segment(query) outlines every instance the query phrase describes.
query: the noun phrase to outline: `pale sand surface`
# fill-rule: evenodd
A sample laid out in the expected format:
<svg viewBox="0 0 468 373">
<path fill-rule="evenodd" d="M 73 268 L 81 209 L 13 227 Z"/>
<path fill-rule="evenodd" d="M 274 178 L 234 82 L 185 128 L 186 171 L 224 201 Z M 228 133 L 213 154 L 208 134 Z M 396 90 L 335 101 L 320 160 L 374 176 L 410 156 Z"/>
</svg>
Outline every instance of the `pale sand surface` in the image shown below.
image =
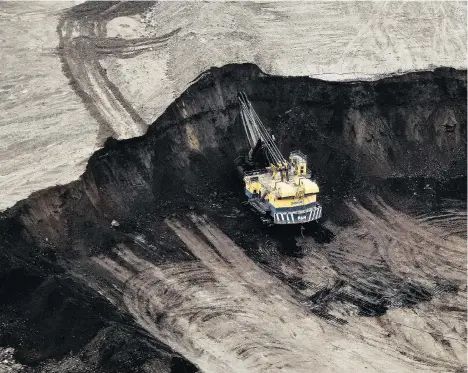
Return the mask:
<svg viewBox="0 0 468 373">
<path fill-rule="evenodd" d="M 166 43 L 148 45 L 144 53 L 129 59 L 109 56 L 102 61 L 107 68 L 108 75 L 147 123 L 154 121 L 174 98 L 180 95 L 199 74 L 213 66 L 222 66 L 229 63 L 253 62 L 267 73 L 286 76 L 308 76 L 329 80 L 376 79 L 382 75 L 417 70 L 431 69 L 437 66 L 449 66 L 466 69 L 466 5 L 462 3 L 321 2 L 228 3 L 206 3 L 172 2 L 158 4 L 141 16 L 115 18 L 107 24 L 107 36 L 124 38 L 155 37 L 179 30 Z"/>
<path fill-rule="evenodd" d="M 0 3 L 0 45 L 2 66 L 0 70 L 0 210 L 9 207 L 17 201 L 26 197 L 32 192 L 56 184 L 63 184 L 74 180 L 83 172 L 89 157 L 96 149 L 98 126 L 70 85 L 70 80 L 62 73 L 62 66 L 58 52 L 59 39 L 56 29 L 61 10 L 68 7 L 71 3 Z"/>
</svg>

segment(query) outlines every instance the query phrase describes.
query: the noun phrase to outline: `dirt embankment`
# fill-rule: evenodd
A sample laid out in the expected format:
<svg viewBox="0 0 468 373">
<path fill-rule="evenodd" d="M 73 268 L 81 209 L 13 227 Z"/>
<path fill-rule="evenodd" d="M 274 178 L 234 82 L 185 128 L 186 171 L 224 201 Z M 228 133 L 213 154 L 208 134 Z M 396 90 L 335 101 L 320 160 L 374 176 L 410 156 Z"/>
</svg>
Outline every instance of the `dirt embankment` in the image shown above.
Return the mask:
<svg viewBox="0 0 468 373">
<path fill-rule="evenodd" d="M 195 370 L 177 354 L 181 354 L 206 372 L 229 371 L 302 371 L 318 365 L 322 371 L 339 371 L 338 353 L 318 349 L 306 350 L 310 339 L 319 336 L 362 366 L 370 356 L 369 371 L 383 369 L 388 362 L 399 371 L 454 371 L 466 364 L 462 353 L 467 344 L 463 318 L 466 313 L 464 250 L 466 213 L 460 190 L 452 187 L 466 179 L 466 72 L 447 69 L 390 77 L 374 82 L 335 83 L 305 78 L 285 78 L 266 75 L 253 65 L 231 65 L 207 71 L 172 104 L 143 137 L 120 141 L 110 140 L 90 160 L 85 174 L 76 182 L 36 193 L 0 216 L 2 297 L 0 345 L 16 347 L 19 363 L 38 364 L 41 370 L 52 358 L 89 369 L 117 370 L 115 359 L 124 358 L 129 370 L 144 372 L 160 362 L 162 371 Z M 245 151 L 246 143 L 239 120 L 236 96 L 241 89 L 248 94 L 261 118 L 271 127 L 284 153 L 297 148 L 308 154 L 313 171 L 322 189 L 321 200 L 325 208 L 325 222 L 308 226 L 303 237 L 293 229 L 271 231 L 262 227 L 254 215 L 242 207 L 242 184 L 235 171 L 235 158 Z M 230 325 L 229 313 L 245 331 Z M 254 318 L 255 310 L 262 310 L 264 319 Z M 277 319 L 286 325 L 275 331 Z"/>
</svg>

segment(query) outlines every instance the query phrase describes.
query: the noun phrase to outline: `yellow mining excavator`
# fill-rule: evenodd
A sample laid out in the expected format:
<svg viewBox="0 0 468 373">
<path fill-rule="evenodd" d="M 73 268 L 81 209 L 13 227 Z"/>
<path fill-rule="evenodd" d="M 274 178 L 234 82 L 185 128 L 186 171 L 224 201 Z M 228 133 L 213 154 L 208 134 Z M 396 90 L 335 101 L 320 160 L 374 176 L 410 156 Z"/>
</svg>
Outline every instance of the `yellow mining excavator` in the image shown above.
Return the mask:
<svg viewBox="0 0 468 373">
<path fill-rule="evenodd" d="M 290 152 L 289 161 L 284 158 L 275 142 L 274 137 L 261 121 L 248 98 L 244 92 L 239 92 L 238 97 L 241 119 L 251 148 L 245 162 L 253 168 L 247 172 L 243 166 L 243 177 L 245 185 L 245 193 L 251 206 L 262 215 L 264 221 L 268 221 L 277 224 L 302 224 L 319 219 L 322 214 L 322 208 L 317 202 L 317 196 L 319 188 L 316 182 L 311 179 L 311 175 L 307 168 L 307 157 L 299 151 Z M 265 158 L 264 167 L 259 168 L 254 159 L 260 154 Z"/>
</svg>

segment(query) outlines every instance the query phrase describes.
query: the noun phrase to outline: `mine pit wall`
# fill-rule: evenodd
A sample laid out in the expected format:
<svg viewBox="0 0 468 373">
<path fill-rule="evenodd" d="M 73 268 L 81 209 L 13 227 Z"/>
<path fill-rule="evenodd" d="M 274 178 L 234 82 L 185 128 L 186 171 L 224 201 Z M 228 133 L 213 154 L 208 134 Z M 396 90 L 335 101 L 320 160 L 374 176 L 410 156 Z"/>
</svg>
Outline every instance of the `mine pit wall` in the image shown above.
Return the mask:
<svg viewBox="0 0 468 373">
<path fill-rule="evenodd" d="M 143 210 L 161 203 L 191 196 L 195 204 L 214 191 L 241 190 L 241 183 L 234 175 L 234 159 L 248 149 L 238 113 L 237 93 L 242 90 L 248 94 L 263 121 L 271 127 L 284 154 L 295 148 L 308 154 L 311 168 L 322 188 L 322 198 L 342 198 L 358 193 L 359 188 L 366 188 L 370 182 L 389 178 L 424 177 L 443 179 L 465 175 L 466 148 L 466 78 L 464 73 L 446 69 L 386 78 L 376 82 L 335 83 L 306 78 L 280 77 L 268 76 L 252 65 L 231 65 L 218 69 L 212 69 L 184 92 L 149 129 L 148 134 L 144 137 L 123 142 L 105 156 L 103 161 L 91 166 L 93 178 L 99 179 L 99 188 L 109 188 L 105 196 L 118 195 L 116 204 L 107 196 L 104 202 L 109 209 L 127 215 L 136 203 Z"/>
<path fill-rule="evenodd" d="M 321 184 L 324 193 L 342 187 L 343 191 L 349 188 L 349 183 L 359 178 L 384 179 L 390 177 L 429 176 L 438 178 L 464 174 L 466 123 L 466 79 L 464 73 L 446 70 L 392 77 L 375 82 L 334 83 L 305 78 L 287 78 L 267 76 L 250 64 L 213 69 L 184 93 L 149 130 L 149 136 L 162 133 L 170 141 L 176 141 L 176 164 L 182 167 L 187 163 L 188 154 L 201 153 L 213 167 L 225 170 L 245 147 L 245 138 L 239 118 L 236 95 L 239 90 L 246 91 L 264 122 L 271 127 L 284 153 L 296 147 L 307 153 L 313 170 Z"/>
<path fill-rule="evenodd" d="M 242 185 L 235 172 L 235 158 L 248 149 L 238 113 L 237 93 L 242 90 L 246 92 L 265 124 L 271 127 L 284 154 L 296 148 L 308 154 L 310 166 L 321 187 L 321 200 L 340 199 L 354 196 L 374 182 L 390 178 L 427 177 L 443 180 L 466 176 L 466 72 L 440 68 L 433 72 L 420 72 L 385 78 L 374 82 L 335 83 L 300 77 L 279 77 L 266 75 L 253 65 L 243 64 L 211 69 L 185 91 L 152 125 L 143 137 L 120 141 L 109 139 L 103 149 L 93 154 L 82 179 L 67 186 L 52 188 L 35 194 L 28 200 L 20 202 L 5 214 L 19 219 L 26 230 L 38 240 L 46 236 L 57 245 L 68 249 L 74 230 L 92 232 L 82 224 L 101 226 L 114 219 L 128 221 L 156 212 L 164 212 L 176 206 L 187 208 L 191 205 L 204 205 L 213 192 L 233 191 L 241 195 Z"/>
</svg>

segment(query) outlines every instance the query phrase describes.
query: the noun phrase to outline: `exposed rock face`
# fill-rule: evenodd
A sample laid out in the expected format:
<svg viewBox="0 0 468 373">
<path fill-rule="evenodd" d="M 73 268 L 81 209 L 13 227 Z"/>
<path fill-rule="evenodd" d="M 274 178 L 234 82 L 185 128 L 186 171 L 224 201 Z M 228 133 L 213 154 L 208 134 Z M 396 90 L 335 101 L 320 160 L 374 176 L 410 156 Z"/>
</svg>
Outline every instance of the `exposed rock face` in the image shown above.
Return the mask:
<svg viewBox="0 0 468 373">
<path fill-rule="evenodd" d="M 242 89 L 247 92 L 263 120 L 272 128 L 284 153 L 296 147 L 307 153 L 313 170 L 320 183 L 325 197 L 341 192 L 340 197 L 359 193 L 351 185 L 364 186 L 372 180 L 402 177 L 431 177 L 441 180 L 464 176 L 466 124 L 466 80 L 463 72 L 446 69 L 386 78 L 376 82 L 332 83 L 306 78 L 285 78 L 266 75 L 253 65 L 230 65 L 206 73 L 166 110 L 143 137 L 120 142 L 108 141 L 106 147 L 94 155 L 82 179 L 66 187 L 53 188 L 47 192 L 34 195 L 29 202 L 20 204 L 22 222 L 39 234 L 48 233 L 55 243 L 68 237 L 69 224 L 61 216 L 72 204 L 76 215 L 83 209 L 91 220 L 108 214 L 110 220 L 130 219 L 136 208 L 149 212 L 157 211 L 166 200 L 174 201 L 178 197 L 197 197 L 201 194 L 241 188 L 240 183 L 232 184 L 234 159 L 245 149 L 246 143 L 238 115 L 237 92 Z"/>
<path fill-rule="evenodd" d="M 466 72 L 447 69 L 389 77 L 375 82 L 334 83 L 306 78 L 286 78 L 267 75 L 253 65 L 245 64 L 212 69 L 205 73 L 175 101 L 142 137 L 122 141 L 108 140 L 103 149 L 93 155 L 82 178 L 76 182 L 38 192 L 5 212 L 0 219 L 0 268 L 2 309 L 0 320 L 6 326 L 0 330 L 0 343 L 17 347 L 19 362 L 37 363 L 79 352 L 80 362 L 87 369 L 117 370 L 112 360 L 128 355 L 128 371 L 146 371 L 151 359 L 162 362 L 168 372 L 178 355 L 140 334 L 127 315 L 118 291 L 112 290 L 112 279 L 96 267 L 88 258 L 100 254 L 109 254 L 115 247 L 132 241 L 132 250 L 154 264 L 173 263 L 195 259 L 189 247 L 185 247 L 162 220 L 170 214 L 185 215 L 188 210 L 219 217 L 219 224 L 231 234 L 237 242 L 247 246 L 268 243 L 253 231 L 258 228 L 253 217 L 247 214 L 234 221 L 220 217 L 228 211 L 241 210 L 242 184 L 235 171 L 235 158 L 247 149 L 238 114 L 237 91 L 245 91 L 261 117 L 272 129 L 284 153 L 297 148 L 308 154 L 312 169 L 321 187 L 326 219 L 339 224 L 363 219 L 358 209 L 345 211 L 343 203 L 353 198 L 361 198 L 387 179 L 426 179 L 436 189 L 466 177 Z M 381 282 L 378 292 L 393 285 L 397 289 L 391 301 L 380 305 L 382 312 L 401 303 L 401 294 L 417 292 L 408 305 L 432 298 L 428 289 L 385 275 L 393 283 Z M 126 340 L 111 353 L 103 352 L 110 340 Z M 283 279 L 287 279 L 278 264 L 270 264 L 268 269 Z M 349 295 L 340 301 L 361 307 L 356 299 Z M 355 290 L 364 297 L 374 297 L 355 284 Z M 193 366 L 175 363 L 183 371 L 195 371 Z M 151 251 L 137 243 L 151 242 Z M 331 293 L 338 292 L 347 284 L 340 283 Z M 317 295 L 312 302 L 325 298 Z M 279 247 L 285 243 L 279 238 Z"/>
</svg>

